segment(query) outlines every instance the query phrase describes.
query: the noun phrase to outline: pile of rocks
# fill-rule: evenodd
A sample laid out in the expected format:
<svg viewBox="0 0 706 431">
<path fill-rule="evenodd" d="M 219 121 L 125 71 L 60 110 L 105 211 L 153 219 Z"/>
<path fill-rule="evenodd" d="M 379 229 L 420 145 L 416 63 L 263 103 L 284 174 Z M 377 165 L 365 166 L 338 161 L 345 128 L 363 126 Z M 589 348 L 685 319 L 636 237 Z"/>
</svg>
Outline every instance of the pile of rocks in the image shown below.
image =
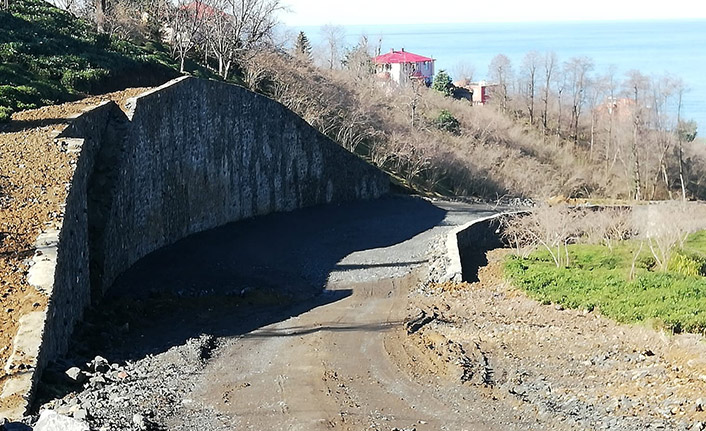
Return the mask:
<svg viewBox="0 0 706 431">
<path fill-rule="evenodd" d="M 76 365 L 66 368 L 63 374 L 66 395 L 43 404 L 39 409 L 41 413 L 38 421 L 29 420 L 28 424 L 34 423 L 34 430 L 46 431 L 63 430 L 77 431 L 89 430 L 130 430 L 141 431 L 165 429 L 164 422 L 180 409 L 193 403 L 187 396 L 193 388 L 195 375 L 202 369 L 206 360 L 217 346 L 215 338 L 209 335 L 203 335 L 197 338 L 189 339 L 184 345 L 172 347 L 168 351 L 155 355 L 149 355 L 137 361 L 127 361 L 121 364 L 111 362 L 104 357 L 98 356 L 80 366 Z M 76 428 L 36 428 L 45 422 L 55 424 L 59 421 L 75 424 Z M 42 417 L 50 417 L 51 421 L 42 421 Z"/>
</svg>

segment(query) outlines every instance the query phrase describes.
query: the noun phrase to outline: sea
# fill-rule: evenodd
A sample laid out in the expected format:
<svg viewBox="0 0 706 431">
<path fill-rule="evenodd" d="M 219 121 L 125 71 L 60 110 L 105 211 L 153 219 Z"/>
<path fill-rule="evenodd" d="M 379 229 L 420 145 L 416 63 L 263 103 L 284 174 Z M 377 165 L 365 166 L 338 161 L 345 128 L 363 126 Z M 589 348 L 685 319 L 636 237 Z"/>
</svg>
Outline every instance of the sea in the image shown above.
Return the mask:
<svg viewBox="0 0 706 431">
<path fill-rule="evenodd" d="M 652 21 L 623 21 L 504 23 L 389 25 L 368 25 L 342 26 L 345 33 L 345 45 L 354 46 L 363 34 L 367 36 L 369 43 L 381 47 L 382 52 L 403 48 L 408 51 L 436 59 L 436 70 L 445 69 L 455 78 L 461 70 L 472 68 L 474 81 L 488 78 L 488 66 L 494 56 L 502 53 L 511 59 L 515 71 L 519 68 L 526 52 L 555 52 L 560 63 L 575 57 L 587 56 L 594 61 L 594 74 L 603 75 L 613 70 L 617 78 L 623 78 L 628 71 L 635 69 L 648 76 L 669 76 L 682 79 L 688 89 L 684 96 L 682 118 L 696 120 L 703 132 L 700 136 L 706 135 L 706 20 L 656 20 Z M 320 27 L 308 26 L 289 30 L 305 32 L 315 48 L 325 43 Z"/>
</svg>

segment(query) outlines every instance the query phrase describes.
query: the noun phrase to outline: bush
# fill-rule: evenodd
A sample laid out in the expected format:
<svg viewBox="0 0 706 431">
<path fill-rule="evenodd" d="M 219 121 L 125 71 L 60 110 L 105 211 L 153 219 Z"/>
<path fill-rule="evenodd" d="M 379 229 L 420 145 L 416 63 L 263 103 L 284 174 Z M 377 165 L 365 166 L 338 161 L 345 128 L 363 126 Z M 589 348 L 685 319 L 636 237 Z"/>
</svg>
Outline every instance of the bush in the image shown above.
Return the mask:
<svg viewBox="0 0 706 431">
<path fill-rule="evenodd" d="M 90 24 L 41 0 L 12 0 L 9 13 L 2 13 L 0 20 L 0 105 L 6 122 L 9 112 L 34 108 L 44 105 L 74 100 L 84 94 L 118 90 L 130 86 L 144 86 L 160 84 L 178 75 L 176 64 L 165 51 L 157 51 L 125 41 L 117 41 L 107 35 L 95 33 Z"/>
<path fill-rule="evenodd" d="M 12 112 L 20 110 L 36 108 L 41 102 L 41 94 L 37 89 L 30 86 L 22 86 L 0 85 L 0 106 L 7 112 Z"/>
<path fill-rule="evenodd" d="M 0 122 L 8 122 L 10 119 L 13 111 L 10 107 L 0 106 Z"/>
<path fill-rule="evenodd" d="M 61 79 L 61 84 L 67 88 L 78 92 L 89 93 L 101 83 L 106 78 L 110 75 L 110 71 L 103 69 L 88 69 L 84 70 L 66 70 Z"/>
<path fill-rule="evenodd" d="M 435 124 L 438 129 L 449 132 L 455 134 L 460 134 L 460 124 L 458 120 L 448 110 L 443 109 L 435 120 Z"/>
<path fill-rule="evenodd" d="M 706 275 L 706 259 L 705 257 L 693 254 L 688 254 L 682 251 L 673 254 L 668 262 L 667 269 L 668 271 L 686 276 L 695 277 Z"/>
</svg>

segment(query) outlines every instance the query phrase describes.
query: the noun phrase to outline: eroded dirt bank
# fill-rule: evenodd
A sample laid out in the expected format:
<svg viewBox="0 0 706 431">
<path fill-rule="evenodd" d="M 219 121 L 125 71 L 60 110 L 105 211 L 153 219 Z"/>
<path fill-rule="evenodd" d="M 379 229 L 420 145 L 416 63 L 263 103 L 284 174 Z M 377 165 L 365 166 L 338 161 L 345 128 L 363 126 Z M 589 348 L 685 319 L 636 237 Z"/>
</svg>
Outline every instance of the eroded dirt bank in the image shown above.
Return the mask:
<svg viewBox="0 0 706 431">
<path fill-rule="evenodd" d="M 45 387 L 56 391 L 68 389 L 61 373 L 72 366 L 82 367 L 87 381 L 74 387 L 75 392 L 45 394 L 46 406 L 87 421 L 96 429 L 307 430 L 571 430 L 702 429 L 706 373 L 706 350 L 699 336 L 668 336 L 650 329 L 620 325 L 594 314 L 538 304 L 502 282 L 499 262 L 503 251 L 491 252 L 476 284 L 426 284 L 428 259 L 440 252 L 440 236 L 456 225 L 490 213 L 486 208 L 444 203 L 432 205 L 419 199 L 397 198 L 269 216 L 198 235 L 151 256 L 122 280 L 143 294 L 138 302 L 116 296 L 87 324 L 74 352 L 81 352 L 58 366 Z M 107 357 L 107 364 L 85 366 L 97 354 Z M 322 285 L 328 287 L 323 294 L 315 294 Z"/>
</svg>

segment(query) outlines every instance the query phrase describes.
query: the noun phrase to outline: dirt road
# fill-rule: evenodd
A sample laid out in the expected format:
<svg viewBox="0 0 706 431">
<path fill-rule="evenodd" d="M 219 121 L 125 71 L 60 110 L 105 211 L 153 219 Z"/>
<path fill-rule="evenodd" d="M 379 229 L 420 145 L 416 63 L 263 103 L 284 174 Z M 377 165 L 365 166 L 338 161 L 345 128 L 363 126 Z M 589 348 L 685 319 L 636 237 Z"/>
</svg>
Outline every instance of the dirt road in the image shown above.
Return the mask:
<svg viewBox="0 0 706 431">
<path fill-rule="evenodd" d="M 71 357 L 46 374 L 44 407 L 85 418 L 93 429 L 246 430 L 609 430 L 664 429 L 701 431 L 706 421 L 706 347 L 699 336 L 668 336 L 648 328 L 620 325 L 596 314 L 541 305 L 504 283 L 501 274 L 502 250 L 488 254 L 489 265 L 481 270 L 478 284 L 424 284 L 429 259 L 443 251 L 438 240 L 454 226 L 491 213 L 488 208 L 452 203 L 431 203 L 418 198 L 392 197 L 384 199 L 270 215 L 195 235 L 146 257 L 121 278 L 101 307 L 91 313 L 76 338 Z M 83 365 L 97 354 L 114 363 L 107 371 L 91 373 L 81 388 L 56 385 L 65 369 Z"/>
<path fill-rule="evenodd" d="M 352 295 L 342 300 L 317 308 L 297 317 L 249 333 L 220 352 L 216 360 L 205 369 L 203 383 L 195 392 L 195 398 L 202 399 L 230 417 L 232 429 L 311 430 L 416 429 L 420 430 L 461 429 L 488 429 L 480 419 L 478 411 L 460 410 L 434 397 L 434 389 L 413 380 L 397 367 L 390 355 L 399 353 L 396 347 L 388 351 L 406 316 L 406 293 L 413 276 L 376 282 L 340 285 L 346 289 L 353 288 Z"/>
<path fill-rule="evenodd" d="M 196 410 L 209 406 L 226 417 L 224 428 L 261 430 L 400 429 L 435 430 L 492 429 L 484 423 L 490 421 L 497 426 L 499 417 L 487 417 L 477 409 L 479 403 L 451 404 L 435 397 L 436 387 L 415 380 L 398 366 L 412 360 L 396 340 L 404 331 L 404 321 L 407 316 L 408 293 L 418 285 L 418 269 L 423 262 L 431 241 L 451 226 L 488 214 L 487 210 L 461 205 L 448 204 L 441 206 L 446 215 L 439 224 L 409 239 L 386 247 L 361 250 L 345 256 L 329 274 L 325 295 L 344 298 L 315 308 L 287 320 L 262 327 L 231 340 L 206 367 L 191 397 L 202 402 L 195 405 Z M 184 417 L 204 416 L 197 411 L 186 411 L 171 420 L 169 428 L 184 427 Z"/>
</svg>

